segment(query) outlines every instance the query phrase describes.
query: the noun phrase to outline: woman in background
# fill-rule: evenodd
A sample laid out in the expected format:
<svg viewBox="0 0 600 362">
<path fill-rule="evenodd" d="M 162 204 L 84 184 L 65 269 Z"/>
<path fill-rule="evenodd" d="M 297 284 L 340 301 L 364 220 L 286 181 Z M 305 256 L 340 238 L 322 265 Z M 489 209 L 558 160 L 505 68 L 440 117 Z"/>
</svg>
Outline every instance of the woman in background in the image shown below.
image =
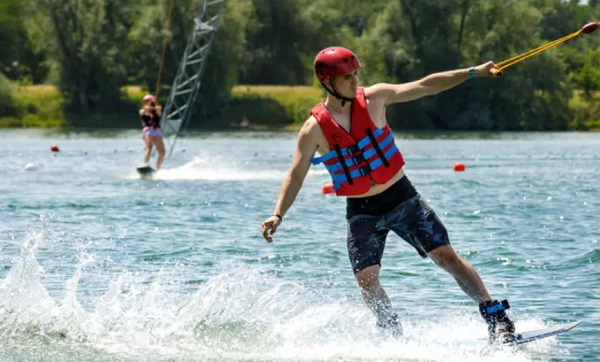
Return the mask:
<svg viewBox="0 0 600 362">
<path fill-rule="evenodd" d="M 150 94 L 146 94 L 143 99 L 143 104 L 139 112 L 142 122 L 142 132 L 145 145 L 144 160 L 144 166 L 149 166 L 152 151 L 152 147 L 155 146 L 158 153 L 158 158 L 156 162 L 156 170 L 160 169 L 165 155 L 165 149 L 160 124 L 160 120 L 162 113 L 162 107 L 157 102 L 156 97 Z"/>
</svg>

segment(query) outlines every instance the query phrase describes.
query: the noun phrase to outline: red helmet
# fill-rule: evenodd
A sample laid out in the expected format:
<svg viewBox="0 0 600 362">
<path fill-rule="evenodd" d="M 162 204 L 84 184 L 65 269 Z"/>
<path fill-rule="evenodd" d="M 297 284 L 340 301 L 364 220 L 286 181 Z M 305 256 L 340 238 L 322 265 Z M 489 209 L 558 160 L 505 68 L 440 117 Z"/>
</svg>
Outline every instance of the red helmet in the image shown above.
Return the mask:
<svg viewBox="0 0 600 362">
<path fill-rule="evenodd" d="M 326 79 L 329 79 L 335 76 L 353 72 L 361 67 L 361 64 L 357 56 L 351 50 L 341 47 L 330 47 L 322 50 L 316 56 L 314 64 L 315 73 L 320 82 L 322 82 Z"/>
</svg>

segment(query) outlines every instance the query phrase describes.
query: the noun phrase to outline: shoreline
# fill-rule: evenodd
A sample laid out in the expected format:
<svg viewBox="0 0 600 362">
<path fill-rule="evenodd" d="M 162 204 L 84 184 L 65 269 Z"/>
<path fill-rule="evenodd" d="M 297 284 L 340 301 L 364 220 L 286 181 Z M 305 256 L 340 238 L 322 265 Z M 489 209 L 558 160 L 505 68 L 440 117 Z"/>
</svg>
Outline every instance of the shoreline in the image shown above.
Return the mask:
<svg viewBox="0 0 600 362">
<path fill-rule="evenodd" d="M 314 86 L 305 86 L 238 85 L 232 88 L 230 101 L 225 105 L 221 114 L 202 120 L 190 120 L 187 130 L 228 131 L 239 130 L 297 132 L 302 126 L 308 117 L 310 109 L 324 98 L 323 90 Z M 12 96 L 18 106 L 19 113 L 0 117 L 0 129 L 24 129 L 28 128 L 47 129 L 62 129 L 66 130 L 74 128 L 107 129 L 136 129 L 139 125 L 137 110 L 142 98 L 145 93 L 140 86 L 133 85 L 122 87 L 124 97 L 107 112 L 98 111 L 87 114 L 71 112 L 65 109 L 64 99 L 56 87 L 42 84 L 25 86 L 13 85 Z M 575 91 L 569 102 L 572 118 L 565 129 L 541 130 L 541 132 L 549 131 L 564 132 L 600 132 L 600 92 L 596 92 L 592 97 L 585 97 L 581 91 Z M 458 129 L 433 129 L 430 124 L 418 124 L 412 129 L 401 128 L 398 124 L 399 120 L 387 119 L 395 131 L 474 132 L 531 132 L 527 130 L 494 130 L 470 128 Z"/>
</svg>

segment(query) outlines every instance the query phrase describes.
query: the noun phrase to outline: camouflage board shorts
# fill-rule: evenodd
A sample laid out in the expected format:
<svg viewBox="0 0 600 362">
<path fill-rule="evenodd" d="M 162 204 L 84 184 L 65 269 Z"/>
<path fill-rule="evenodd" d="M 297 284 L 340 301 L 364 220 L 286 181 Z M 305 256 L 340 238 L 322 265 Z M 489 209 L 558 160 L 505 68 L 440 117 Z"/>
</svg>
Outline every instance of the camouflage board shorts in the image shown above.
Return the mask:
<svg viewBox="0 0 600 362">
<path fill-rule="evenodd" d="M 431 207 L 419 195 L 406 176 L 405 176 L 381 194 L 363 198 L 347 198 L 347 218 L 348 224 L 347 245 L 350 260 L 354 273 L 374 265 L 381 265 L 382 258 L 388 233 L 392 231 L 414 247 L 422 257 L 427 257 L 427 253 L 442 245 L 449 245 L 450 243 L 446 229 Z"/>
</svg>

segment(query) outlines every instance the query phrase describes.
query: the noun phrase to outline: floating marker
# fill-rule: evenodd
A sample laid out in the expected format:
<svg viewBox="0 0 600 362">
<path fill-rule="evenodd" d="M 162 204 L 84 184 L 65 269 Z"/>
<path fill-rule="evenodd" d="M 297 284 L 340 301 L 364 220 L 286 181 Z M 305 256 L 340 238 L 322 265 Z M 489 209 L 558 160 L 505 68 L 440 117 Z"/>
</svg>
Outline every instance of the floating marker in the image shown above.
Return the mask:
<svg viewBox="0 0 600 362">
<path fill-rule="evenodd" d="M 335 191 L 333 187 L 333 183 L 331 182 L 323 184 L 322 189 L 323 194 L 326 194 L 335 193 Z"/>
<path fill-rule="evenodd" d="M 458 172 L 462 172 L 465 171 L 465 165 L 463 163 L 459 163 L 459 162 L 454 164 L 454 171 Z"/>
</svg>

